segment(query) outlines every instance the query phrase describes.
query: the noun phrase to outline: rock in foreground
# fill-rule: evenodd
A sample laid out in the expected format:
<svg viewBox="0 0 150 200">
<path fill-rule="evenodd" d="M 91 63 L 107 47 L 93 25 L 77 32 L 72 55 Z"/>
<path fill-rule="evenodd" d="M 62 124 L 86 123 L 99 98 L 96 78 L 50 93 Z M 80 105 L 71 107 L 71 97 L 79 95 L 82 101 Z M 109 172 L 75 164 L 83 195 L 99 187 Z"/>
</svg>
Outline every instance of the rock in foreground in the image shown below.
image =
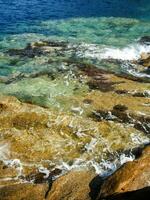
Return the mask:
<svg viewBox="0 0 150 200">
<path fill-rule="evenodd" d="M 61 177 L 54 182 L 52 187 L 48 195 L 47 199 L 50 200 L 89 200 L 91 199 L 89 195 L 90 191 L 90 188 L 89 183 L 91 182 L 95 175 L 93 172 L 85 171 L 73 171 L 69 173 L 68 174 Z"/>
<path fill-rule="evenodd" d="M 132 198 L 130 199 L 134 199 L 134 194 L 137 195 L 137 193 L 141 194 L 142 192 L 141 188 L 142 189 L 148 191 L 144 188 L 149 187 L 150 187 L 150 148 L 149 145 L 143 152 L 141 157 L 133 162 L 129 162 L 127 163 L 107 179 L 104 183 L 101 188 L 100 194 L 98 199 L 129 199 L 126 197 L 130 197 L 130 194 L 132 194 Z M 118 193 L 118 197 L 113 197 L 113 195 L 117 195 Z M 133 194 L 134 191 L 138 191 L 134 193 Z M 143 194 L 144 196 L 144 191 Z M 147 194 L 146 192 L 145 195 Z"/>
</svg>

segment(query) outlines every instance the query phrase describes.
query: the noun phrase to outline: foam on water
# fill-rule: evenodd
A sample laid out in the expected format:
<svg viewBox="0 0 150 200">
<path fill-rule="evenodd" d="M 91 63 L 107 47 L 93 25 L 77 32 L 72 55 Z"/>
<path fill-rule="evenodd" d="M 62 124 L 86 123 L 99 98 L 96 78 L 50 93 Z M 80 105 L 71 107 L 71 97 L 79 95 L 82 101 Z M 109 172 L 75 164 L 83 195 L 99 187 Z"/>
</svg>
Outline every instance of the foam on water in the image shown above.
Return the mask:
<svg viewBox="0 0 150 200">
<path fill-rule="evenodd" d="M 4 160 L 5 165 L 7 165 L 8 166 L 16 169 L 18 174 L 18 177 L 22 175 L 23 173 L 23 167 L 21 161 L 18 159 L 14 159 L 12 160 Z"/>
<path fill-rule="evenodd" d="M 100 163 L 96 162 L 94 160 L 86 161 L 82 160 L 84 159 L 76 159 L 72 165 L 71 166 L 67 163 L 66 162 L 62 162 L 62 164 L 57 167 L 61 169 L 62 169 L 62 173 L 67 173 L 65 172 L 73 170 L 78 170 L 86 168 L 89 168 L 94 169 L 94 170 L 96 173 L 97 174 L 103 177 L 103 176 L 107 176 L 111 174 L 115 171 L 122 165 L 127 162 L 132 161 L 136 158 L 135 157 L 133 154 L 125 155 L 127 154 L 123 154 L 119 155 L 114 155 L 114 156 L 113 160 L 108 160 L 102 159 Z"/>
<path fill-rule="evenodd" d="M 146 78 L 150 78 L 150 75 L 146 73 L 142 72 L 142 74 L 138 69 L 138 67 L 134 64 L 133 64 L 126 62 L 127 63 L 122 63 L 121 67 L 122 69 L 130 74 L 131 74 L 136 77 Z"/>
<path fill-rule="evenodd" d="M 110 47 L 103 45 L 99 45 L 83 43 L 79 45 L 73 45 L 73 47 L 77 49 L 76 54 L 77 58 L 80 58 L 85 59 L 95 64 L 99 67 L 102 67 L 112 71 L 120 73 L 125 72 L 123 73 L 131 74 L 136 77 L 146 78 L 150 78 L 149 74 L 143 71 L 140 71 L 140 67 L 136 64 L 133 63 L 133 61 L 138 61 L 141 57 L 142 53 L 150 53 L 150 45 L 142 44 L 141 45 L 138 41 L 134 43 L 133 43 L 122 48 L 123 47 L 114 47 L 110 46 Z M 114 62 L 114 67 L 113 65 Z M 112 63 L 112 68 L 111 66 Z"/>
<path fill-rule="evenodd" d="M 56 169 L 56 168 L 62 170 L 61 174 L 57 175 L 53 177 L 54 180 L 60 176 L 72 170 L 76 170 L 89 169 L 93 170 L 98 174 L 103 177 L 103 176 L 107 176 L 111 174 L 115 171 L 121 166 L 125 163 L 129 161 L 133 161 L 136 157 L 132 154 L 132 150 L 127 153 L 121 152 L 123 153 L 111 152 L 111 149 L 105 140 L 105 139 L 101 138 L 101 142 L 103 142 L 107 144 L 102 153 L 103 154 L 105 151 L 110 153 L 110 156 L 106 159 L 102 156 L 102 158 L 97 160 L 96 160 L 94 156 L 92 159 L 88 159 L 82 155 L 78 158 L 73 159 L 71 163 L 67 162 L 62 158 L 62 160 L 57 161 L 57 162 L 49 160 L 41 160 L 41 162 L 37 163 L 25 163 L 23 162 L 19 159 L 14 159 L 10 160 L 6 157 L 1 157 L 0 161 L 1 160 L 3 160 L 4 164 L 9 167 L 15 168 L 17 173 L 17 176 L 12 178 L 14 179 L 13 180 L 18 180 L 22 177 L 24 177 L 24 167 L 32 167 L 37 168 L 39 172 L 44 174 L 44 178 L 48 178 L 51 172 L 52 171 Z M 130 137 L 131 137 L 131 142 L 132 144 L 136 144 L 136 146 L 139 146 L 145 144 L 149 144 L 150 140 L 146 135 L 144 136 L 136 133 L 132 133 Z M 85 146 L 87 150 L 87 153 L 90 154 L 94 152 L 96 147 L 97 142 L 98 144 L 98 139 L 94 138 L 92 138 L 90 142 L 86 145 Z M 44 163 L 47 163 L 48 168 L 43 166 Z M 2 181 L 12 180 L 9 176 L 9 179 L 5 179 Z M 7 145 L 2 148 L 4 149 L 4 147 L 7 149 Z M 26 181 L 24 179 L 20 181 Z M 35 180 L 29 180 L 32 182 Z M 81 133 L 83 130 L 80 129 Z"/>
<path fill-rule="evenodd" d="M 0 146 L 0 160 L 4 160 L 8 158 L 10 154 L 9 148 L 9 144 L 5 143 L 2 143 L 1 141 Z"/>
<path fill-rule="evenodd" d="M 133 143 L 138 145 L 143 144 L 148 144 L 150 141 L 150 139 L 146 137 L 143 137 L 142 135 L 134 133 L 131 134 L 131 139 Z"/>
<path fill-rule="evenodd" d="M 135 60 L 139 59 L 142 53 L 146 53 L 150 52 L 150 46 L 142 45 L 131 45 L 122 49 L 113 48 L 107 49 L 109 48 L 104 49 L 100 56 L 103 59 L 111 59 L 128 60 Z"/>
<path fill-rule="evenodd" d="M 88 57 L 89 58 L 101 60 L 104 59 L 114 59 L 126 61 L 130 61 L 139 59 L 142 53 L 146 53 L 150 52 L 150 45 L 133 44 L 123 48 L 109 47 L 104 47 L 92 44 L 82 44 L 79 51 L 77 51 L 77 54 L 79 57 L 86 58 Z"/>
</svg>

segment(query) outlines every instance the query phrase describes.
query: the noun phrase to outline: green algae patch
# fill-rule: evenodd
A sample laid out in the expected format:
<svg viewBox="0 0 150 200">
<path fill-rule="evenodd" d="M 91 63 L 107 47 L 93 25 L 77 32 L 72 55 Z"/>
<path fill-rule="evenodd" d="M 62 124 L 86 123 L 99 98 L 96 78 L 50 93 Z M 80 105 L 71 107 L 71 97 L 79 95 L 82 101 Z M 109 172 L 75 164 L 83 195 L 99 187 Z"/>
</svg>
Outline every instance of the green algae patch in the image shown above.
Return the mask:
<svg viewBox="0 0 150 200">
<path fill-rule="evenodd" d="M 72 80 L 68 81 L 67 79 L 63 78 L 58 79 L 56 80 L 52 80 L 46 77 L 38 77 L 40 78 L 29 79 L 25 79 L 8 85 L 2 84 L 0 85 L 0 89 L 1 93 L 15 96 L 21 100 L 25 102 L 29 102 L 31 103 L 40 105 L 44 107 L 53 107 L 61 109 L 65 108 L 65 106 L 68 107 L 67 103 L 71 104 L 70 107 L 73 105 L 69 102 L 67 102 L 67 97 L 76 96 L 82 95 L 87 92 L 88 88 L 86 85 L 84 86 L 76 80 Z"/>
</svg>

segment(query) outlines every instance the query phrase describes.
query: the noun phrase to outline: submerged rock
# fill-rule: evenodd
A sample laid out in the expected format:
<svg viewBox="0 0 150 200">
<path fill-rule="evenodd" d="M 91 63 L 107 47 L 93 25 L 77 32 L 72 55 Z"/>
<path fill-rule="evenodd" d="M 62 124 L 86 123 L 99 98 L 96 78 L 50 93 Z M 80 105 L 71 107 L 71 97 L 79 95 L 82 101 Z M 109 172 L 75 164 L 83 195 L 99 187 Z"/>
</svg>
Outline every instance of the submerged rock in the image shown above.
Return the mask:
<svg viewBox="0 0 150 200">
<path fill-rule="evenodd" d="M 149 68 L 150 66 L 150 53 L 143 53 L 142 52 L 141 57 L 138 61 L 138 64 L 143 65 L 145 67 Z"/>
<path fill-rule="evenodd" d="M 35 47 L 33 48 L 29 43 L 28 46 L 23 49 L 10 49 L 6 52 L 11 56 L 16 56 L 25 57 L 34 58 L 35 56 L 39 56 L 43 55 L 43 51 L 39 48 Z"/>
<path fill-rule="evenodd" d="M 30 199 L 35 200 L 44 200 L 45 198 L 45 196 L 48 190 L 48 185 L 46 184 L 39 184 L 23 183 L 24 184 L 19 183 L 21 184 L 17 184 L 1 187 L 0 188 L 0 200 L 23 200 L 21 199 L 28 200 Z"/>
<path fill-rule="evenodd" d="M 8 185 L 12 183 L 13 182 L 15 182 L 15 178 L 17 175 L 18 174 L 16 169 L 15 168 L 8 165 L 6 165 L 6 163 L 2 161 L 0 161 L 0 187 L 4 185 Z"/>
<path fill-rule="evenodd" d="M 148 45 L 150 44 L 150 36 L 143 36 L 139 41 L 140 43 Z"/>
<path fill-rule="evenodd" d="M 115 90 L 114 89 L 114 87 L 115 85 L 121 83 L 119 82 L 114 82 L 111 80 L 112 74 L 105 70 L 99 69 L 97 68 L 93 65 L 82 63 L 81 64 L 77 64 L 78 68 L 84 73 L 84 75 L 88 76 L 90 79 L 87 83 L 90 89 L 95 90 L 93 89 L 99 90 L 103 92 L 107 92 Z"/>
<path fill-rule="evenodd" d="M 119 198 L 115 197 L 115 195 L 120 194 L 124 194 L 128 192 L 134 191 L 142 189 L 144 190 L 146 187 L 150 187 L 150 181 L 149 183 L 150 177 L 150 147 L 148 146 L 143 152 L 141 157 L 138 159 L 132 162 L 129 162 L 125 164 L 113 174 L 105 180 L 100 190 L 99 198 L 97 199 L 113 199 L 113 194 L 114 196 L 114 199 L 119 199 Z M 143 197 L 145 197 L 144 195 L 144 191 L 143 193 Z M 129 195 L 130 198 L 130 195 L 130 194 L 126 195 L 124 195 L 124 196 Z M 122 195 L 122 198 L 120 198 L 121 199 L 124 199 Z M 133 199 L 135 199 L 134 196 L 133 194 Z"/>
<path fill-rule="evenodd" d="M 9 49 L 6 53 L 11 56 L 16 56 L 32 58 L 37 57 L 35 56 L 39 57 L 43 55 L 47 55 L 49 53 L 57 51 L 62 50 L 62 48 L 66 48 L 67 44 L 66 42 L 47 41 L 38 41 L 40 42 L 36 42 L 32 44 L 32 42 L 30 45 L 30 43 L 23 49 Z"/>
</svg>

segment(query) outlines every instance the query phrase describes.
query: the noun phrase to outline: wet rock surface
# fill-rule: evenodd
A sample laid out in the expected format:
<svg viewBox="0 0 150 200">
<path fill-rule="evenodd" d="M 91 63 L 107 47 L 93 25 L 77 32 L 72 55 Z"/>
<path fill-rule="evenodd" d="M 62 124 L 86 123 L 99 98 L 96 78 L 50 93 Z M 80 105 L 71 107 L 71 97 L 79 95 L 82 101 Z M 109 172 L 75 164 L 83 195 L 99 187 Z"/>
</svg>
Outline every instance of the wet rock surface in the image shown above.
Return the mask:
<svg viewBox="0 0 150 200">
<path fill-rule="evenodd" d="M 92 180 L 95 176 L 95 173 L 91 172 L 84 170 L 86 171 L 73 171 L 59 178 L 53 183 L 52 187 L 47 196 L 47 199 L 49 200 L 53 200 L 55 199 L 60 200 L 62 199 L 67 200 L 73 200 L 71 199 L 78 200 L 90 200 L 91 198 L 89 194 L 90 192 L 90 187 L 89 185 Z"/>
<path fill-rule="evenodd" d="M 148 45 L 150 44 L 150 36 L 144 36 L 138 41 L 141 43 Z"/>
<path fill-rule="evenodd" d="M 22 199 L 29 200 L 29 199 L 36 200 L 44 200 L 45 198 L 46 193 L 48 190 L 48 185 L 46 184 L 40 184 L 34 185 L 36 184 L 23 183 L 25 184 L 17 184 L 1 187 L 0 188 L 0 199 L 3 200 L 17 200 L 15 199 L 22 200 Z"/>
<path fill-rule="evenodd" d="M 150 156 L 150 148 L 148 145 L 143 151 L 142 156 L 138 159 L 132 162 L 129 162 L 125 164 L 113 174 L 106 180 L 104 182 L 101 188 L 99 197 L 96 199 L 140 199 L 140 198 L 143 193 L 143 198 L 147 198 L 149 196 L 149 192 L 150 182 L 149 184 L 150 174 L 149 170 L 150 168 L 149 162 Z M 137 196 L 140 195 L 139 197 Z"/>
<path fill-rule="evenodd" d="M 123 123 L 132 124 L 135 128 L 144 132 L 145 133 L 149 134 L 150 132 L 149 123 L 150 125 L 150 118 L 146 116 L 142 116 L 134 115 L 133 113 L 133 115 L 127 112 L 125 112 L 128 108 L 126 106 L 122 105 L 115 105 L 113 109 L 114 110 L 106 111 L 100 110 L 94 111 L 92 115 L 90 117 L 94 118 L 99 121 L 106 120 L 111 121 L 115 121 Z"/>
<path fill-rule="evenodd" d="M 63 42 L 47 41 L 39 41 L 41 42 L 36 42 L 32 44 L 29 43 L 24 49 L 10 49 L 5 53 L 7 53 L 11 56 L 18 56 L 23 57 L 34 58 L 35 56 L 39 57 L 43 55 L 45 55 L 54 51 L 58 50 L 62 50 L 62 48 L 66 48 L 67 44 L 68 43 Z"/>
</svg>

